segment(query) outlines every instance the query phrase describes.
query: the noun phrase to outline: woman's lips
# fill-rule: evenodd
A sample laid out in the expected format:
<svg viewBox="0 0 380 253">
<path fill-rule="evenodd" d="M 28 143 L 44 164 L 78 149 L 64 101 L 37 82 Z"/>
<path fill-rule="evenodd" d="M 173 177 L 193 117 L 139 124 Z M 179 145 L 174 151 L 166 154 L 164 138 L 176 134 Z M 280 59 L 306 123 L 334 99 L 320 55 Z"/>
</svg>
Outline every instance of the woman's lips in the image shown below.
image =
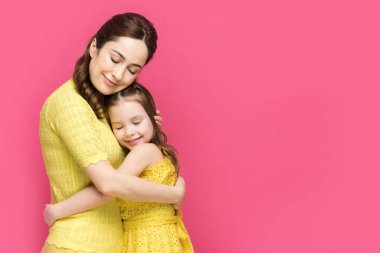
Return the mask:
<svg viewBox="0 0 380 253">
<path fill-rule="evenodd" d="M 105 79 L 108 86 L 115 87 L 117 84 L 111 81 L 106 77 L 104 76 Z"/>
</svg>

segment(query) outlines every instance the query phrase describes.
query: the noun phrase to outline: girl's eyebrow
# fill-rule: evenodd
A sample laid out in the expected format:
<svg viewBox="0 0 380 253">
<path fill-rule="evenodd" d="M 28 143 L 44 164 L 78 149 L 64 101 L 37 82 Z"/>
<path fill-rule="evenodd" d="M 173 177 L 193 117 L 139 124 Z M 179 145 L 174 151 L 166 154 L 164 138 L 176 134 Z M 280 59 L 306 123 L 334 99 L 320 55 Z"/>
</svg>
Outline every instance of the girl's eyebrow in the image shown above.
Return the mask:
<svg viewBox="0 0 380 253">
<path fill-rule="evenodd" d="M 126 59 L 121 53 L 114 49 L 111 50 L 113 51 L 119 55 L 122 59 L 126 60 Z M 131 63 L 131 65 L 141 68 L 142 68 L 139 64 Z"/>
<path fill-rule="evenodd" d="M 128 120 L 132 121 L 137 119 L 141 119 L 142 116 L 140 115 L 136 115 L 134 116 L 129 119 Z M 122 122 L 116 121 L 111 121 L 112 126 L 114 124 L 124 124 Z"/>
<path fill-rule="evenodd" d="M 140 119 L 141 117 L 141 115 L 136 115 L 132 117 L 131 120 Z"/>
</svg>

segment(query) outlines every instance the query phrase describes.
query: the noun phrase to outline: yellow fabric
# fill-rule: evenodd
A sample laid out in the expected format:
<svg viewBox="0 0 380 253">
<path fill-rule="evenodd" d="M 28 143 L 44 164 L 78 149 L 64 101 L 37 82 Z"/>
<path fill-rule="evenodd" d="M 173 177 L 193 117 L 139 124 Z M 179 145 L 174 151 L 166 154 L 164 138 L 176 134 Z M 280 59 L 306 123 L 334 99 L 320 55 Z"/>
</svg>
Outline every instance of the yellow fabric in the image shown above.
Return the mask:
<svg viewBox="0 0 380 253">
<path fill-rule="evenodd" d="M 124 232 L 122 248 L 122 253 L 130 253 L 134 252 L 145 253 L 151 252 L 160 253 L 164 253 L 168 252 L 175 253 L 190 253 L 194 252 L 189 236 L 184 226 L 181 213 L 175 211 L 172 205 L 167 204 L 136 202 L 132 202 L 119 199 L 118 202 L 121 208 L 121 214 L 123 221 Z M 146 168 L 140 177 L 152 182 L 169 185 L 174 185 L 176 178 L 176 172 L 174 166 L 169 158 L 165 157 L 162 161 Z"/>
<path fill-rule="evenodd" d="M 42 250 L 41 249 L 41 253 L 79 253 L 81 252 L 71 250 L 69 249 L 63 248 L 59 248 L 54 245 L 49 244 L 47 243 L 46 242 Z"/>
<path fill-rule="evenodd" d="M 109 160 L 114 167 L 118 167 L 122 162 L 125 156 L 105 119 L 99 121 L 89 105 L 77 91 L 73 81 L 69 80 L 49 96 L 42 109 L 40 116 L 40 138 L 45 165 L 51 188 L 51 203 L 61 202 L 90 184 L 90 180 L 83 169 L 92 163 L 96 164 L 99 160 Z M 115 200 L 94 209 L 74 215 L 56 222 L 49 230 L 49 234 L 46 242 L 55 246 L 81 252 L 120 253 L 121 241 L 123 231 L 120 216 L 120 210 Z"/>
</svg>

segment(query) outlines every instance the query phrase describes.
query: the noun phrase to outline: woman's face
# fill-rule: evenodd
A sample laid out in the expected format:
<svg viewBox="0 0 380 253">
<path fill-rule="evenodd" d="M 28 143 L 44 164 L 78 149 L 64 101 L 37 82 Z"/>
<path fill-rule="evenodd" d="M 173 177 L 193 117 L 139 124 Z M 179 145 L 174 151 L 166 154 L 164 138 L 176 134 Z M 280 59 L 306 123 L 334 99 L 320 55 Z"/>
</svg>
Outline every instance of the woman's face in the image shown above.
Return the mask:
<svg viewBox="0 0 380 253">
<path fill-rule="evenodd" d="M 148 56 L 148 49 L 144 41 L 127 37 L 120 37 L 115 41 L 106 42 L 102 48 L 97 48 L 95 38 L 92 42 L 90 48 L 90 53 L 91 59 L 89 67 L 90 77 L 91 81 L 96 89 L 103 95 L 109 95 L 117 92 L 127 87 L 134 82 L 145 63 Z"/>
<path fill-rule="evenodd" d="M 116 105 L 111 106 L 108 110 L 109 115 L 113 132 L 120 145 L 130 150 L 131 150 L 139 144 L 142 143 L 150 143 L 153 136 L 153 126 L 151 121 L 148 115 L 141 104 L 138 101 L 121 99 Z"/>
</svg>

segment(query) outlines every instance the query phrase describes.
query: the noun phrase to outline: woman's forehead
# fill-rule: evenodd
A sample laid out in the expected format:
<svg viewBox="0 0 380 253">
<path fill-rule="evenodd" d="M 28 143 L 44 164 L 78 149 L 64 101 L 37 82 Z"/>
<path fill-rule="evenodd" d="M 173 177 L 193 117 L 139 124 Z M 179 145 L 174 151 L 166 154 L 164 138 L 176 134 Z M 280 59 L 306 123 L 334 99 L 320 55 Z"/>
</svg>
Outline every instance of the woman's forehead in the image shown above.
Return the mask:
<svg viewBox="0 0 380 253">
<path fill-rule="evenodd" d="M 148 56 L 148 48 L 143 40 L 136 39 L 128 37 L 119 37 L 116 39 L 105 43 L 104 48 L 117 54 L 122 58 L 123 58 L 132 64 L 137 64 L 143 66 Z"/>
</svg>

